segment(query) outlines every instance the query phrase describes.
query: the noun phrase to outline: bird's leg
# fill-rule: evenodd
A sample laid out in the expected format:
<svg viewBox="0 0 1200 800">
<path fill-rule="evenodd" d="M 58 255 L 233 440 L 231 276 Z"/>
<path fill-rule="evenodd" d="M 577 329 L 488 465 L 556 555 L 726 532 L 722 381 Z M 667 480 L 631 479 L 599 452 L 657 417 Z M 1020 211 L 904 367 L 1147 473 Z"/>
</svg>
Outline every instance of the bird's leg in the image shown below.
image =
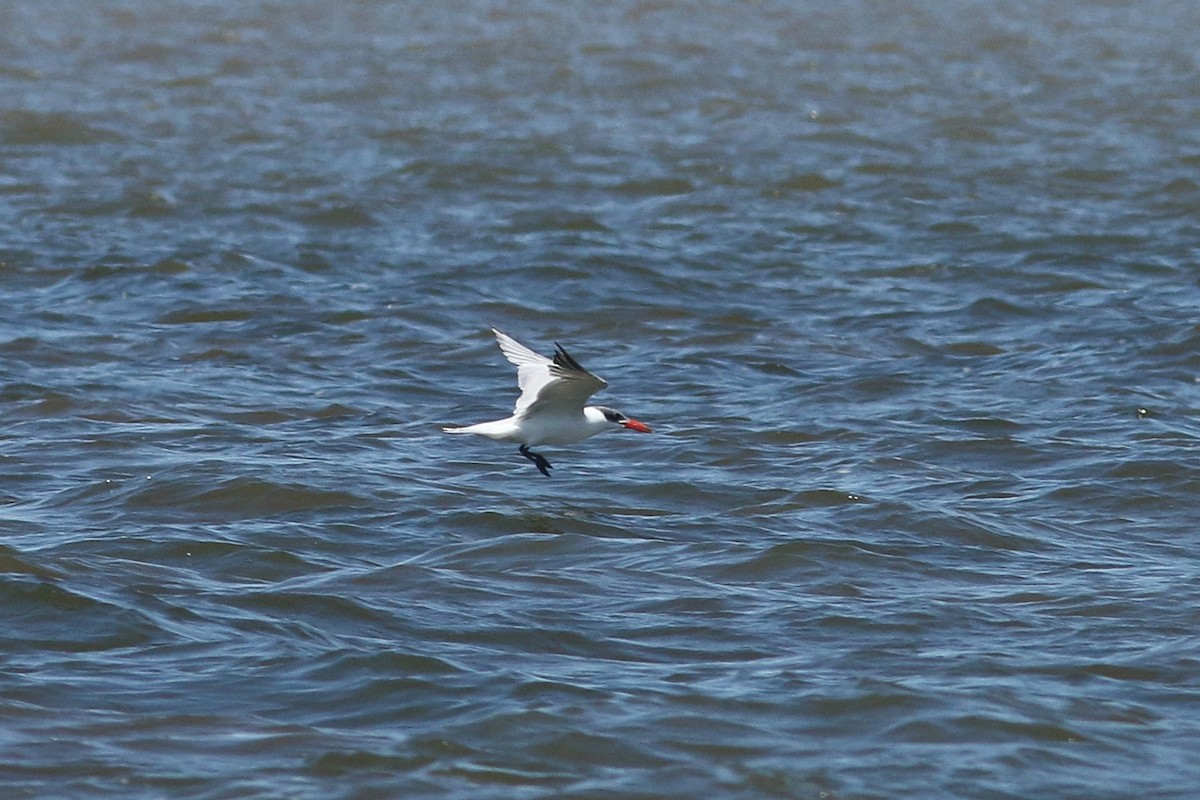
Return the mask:
<svg viewBox="0 0 1200 800">
<path fill-rule="evenodd" d="M 523 456 L 532 461 L 542 474 L 549 477 L 551 465 L 549 461 L 543 456 L 529 450 L 528 445 L 521 445 L 518 450 Z"/>
</svg>

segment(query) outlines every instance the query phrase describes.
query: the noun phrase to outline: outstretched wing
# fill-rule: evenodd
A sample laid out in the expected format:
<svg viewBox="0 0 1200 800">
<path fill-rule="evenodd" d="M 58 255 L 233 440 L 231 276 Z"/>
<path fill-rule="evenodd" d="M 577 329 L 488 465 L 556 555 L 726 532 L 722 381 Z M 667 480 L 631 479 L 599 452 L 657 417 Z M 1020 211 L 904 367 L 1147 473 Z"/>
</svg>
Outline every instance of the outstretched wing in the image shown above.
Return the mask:
<svg viewBox="0 0 1200 800">
<path fill-rule="evenodd" d="M 588 397 L 608 385 L 605 381 L 586 370 L 557 343 L 553 359 L 547 358 L 529 349 L 511 337 L 493 328 L 493 332 L 502 351 L 508 360 L 518 368 L 518 383 L 521 393 L 515 405 L 514 414 L 518 416 L 528 416 L 535 413 L 558 410 L 566 412 L 581 409 Z"/>
</svg>

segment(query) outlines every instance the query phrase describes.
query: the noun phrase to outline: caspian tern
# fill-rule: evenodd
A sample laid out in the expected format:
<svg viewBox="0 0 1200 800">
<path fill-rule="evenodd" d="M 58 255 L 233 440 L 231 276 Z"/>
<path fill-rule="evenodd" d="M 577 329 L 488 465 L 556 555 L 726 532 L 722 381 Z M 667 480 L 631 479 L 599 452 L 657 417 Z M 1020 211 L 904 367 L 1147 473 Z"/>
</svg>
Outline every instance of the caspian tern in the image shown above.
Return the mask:
<svg viewBox="0 0 1200 800">
<path fill-rule="evenodd" d="M 606 381 L 586 370 L 556 342 L 556 350 L 552 359 L 536 353 L 493 327 L 493 332 L 504 355 L 517 369 L 520 394 L 511 417 L 462 427 L 444 427 L 444 432 L 478 434 L 497 441 L 520 443 L 519 452 L 533 463 L 543 475 L 549 476 L 551 464 L 545 457 L 530 450 L 530 446 L 573 444 L 610 428 L 621 427 L 643 433 L 652 432 L 650 427 L 611 408 L 600 406 L 583 406 L 586 400 L 607 385 Z"/>
</svg>

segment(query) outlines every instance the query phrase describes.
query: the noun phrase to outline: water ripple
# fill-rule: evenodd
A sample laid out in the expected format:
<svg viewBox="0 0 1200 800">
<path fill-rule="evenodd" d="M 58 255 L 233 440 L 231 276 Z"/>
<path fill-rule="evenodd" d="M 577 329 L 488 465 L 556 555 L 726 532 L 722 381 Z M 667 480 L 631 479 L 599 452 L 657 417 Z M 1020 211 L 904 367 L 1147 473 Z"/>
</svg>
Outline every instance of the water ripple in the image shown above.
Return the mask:
<svg viewBox="0 0 1200 800">
<path fill-rule="evenodd" d="M 1193 6 L 1165 0 L 1012 9 L 995 1 L 899 3 L 887 13 L 766 0 L 751 7 L 650 1 L 320 5 L 126 0 L 82 15 L 31 2 L 0 6 L 0 225 L 0 471 L 0 589 L 8 614 L 0 691 L 5 797 L 674 797 L 1189 798 L 1194 794 L 1197 460 L 1196 110 Z M 655 436 L 606 435 L 550 453 L 555 477 L 543 478 L 512 446 L 441 435 L 441 425 L 500 417 L 512 408 L 517 383 L 488 331 L 494 324 L 543 351 L 556 340 L 611 383 L 600 399 L 654 425 Z"/>
</svg>

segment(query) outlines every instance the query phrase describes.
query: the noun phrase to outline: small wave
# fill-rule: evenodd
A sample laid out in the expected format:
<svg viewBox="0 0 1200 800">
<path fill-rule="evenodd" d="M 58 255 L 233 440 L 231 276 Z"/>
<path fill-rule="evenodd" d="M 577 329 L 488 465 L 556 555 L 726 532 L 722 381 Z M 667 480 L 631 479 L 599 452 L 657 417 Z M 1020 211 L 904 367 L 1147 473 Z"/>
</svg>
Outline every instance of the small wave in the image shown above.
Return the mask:
<svg viewBox="0 0 1200 800">
<path fill-rule="evenodd" d="M 357 204 L 346 204 L 344 205 L 335 205 L 312 212 L 304 218 L 309 224 L 335 228 L 348 228 L 371 227 L 380 223 L 368 210 Z"/>
<path fill-rule="evenodd" d="M 260 313 L 258 309 L 244 308 L 212 307 L 214 308 L 186 308 L 170 312 L 161 316 L 155 321 L 159 324 L 170 325 L 181 325 L 228 322 L 240 322 L 254 319 Z"/>
<path fill-rule="evenodd" d="M 186 479 L 146 482 L 127 501 L 133 508 L 172 508 L 194 513 L 227 517 L 253 517 L 283 515 L 322 509 L 343 508 L 367 505 L 369 501 L 351 492 L 332 490 L 321 490 L 298 484 L 281 484 L 255 478 L 231 478 L 214 486 L 209 483 Z"/>
<path fill-rule="evenodd" d="M 161 634 L 160 629 L 137 611 L 90 597 L 55 581 L 6 578 L 0 581 L 0 604 L 4 606 L 6 617 L 5 630 L 0 637 L 6 642 L 5 649 L 28 648 L 66 652 L 83 652 L 126 648 L 146 645 Z M 77 624 L 80 619 L 87 619 L 87 625 Z"/>
<path fill-rule="evenodd" d="M 654 179 L 638 179 L 622 181 L 612 188 L 618 194 L 647 197 L 683 195 L 693 193 L 696 189 L 695 185 L 689 180 L 678 178 L 663 177 Z"/>
<path fill-rule="evenodd" d="M 92 125 L 70 114 L 49 112 L 13 111 L 0 112 L 0 143 L 10 145 L 56 145 L 63 146 L 86 145 L 120 140 L 118 136 L 110 131 Z"/>
<path fill-rule="evenodd" d="M 889 732 L 889 736 L 901 741 L 930 744 L 961 744 L 974 741 L 988 742 L 992 744 L 1028 742 L 1032 743 L 1083 742 L 1088 739 L 1077 731 L 1052 722 L 1020 719 L 994 715 L 964 715 L 960 716 L 913 720 L 894 726 Z"/>
</svg>

